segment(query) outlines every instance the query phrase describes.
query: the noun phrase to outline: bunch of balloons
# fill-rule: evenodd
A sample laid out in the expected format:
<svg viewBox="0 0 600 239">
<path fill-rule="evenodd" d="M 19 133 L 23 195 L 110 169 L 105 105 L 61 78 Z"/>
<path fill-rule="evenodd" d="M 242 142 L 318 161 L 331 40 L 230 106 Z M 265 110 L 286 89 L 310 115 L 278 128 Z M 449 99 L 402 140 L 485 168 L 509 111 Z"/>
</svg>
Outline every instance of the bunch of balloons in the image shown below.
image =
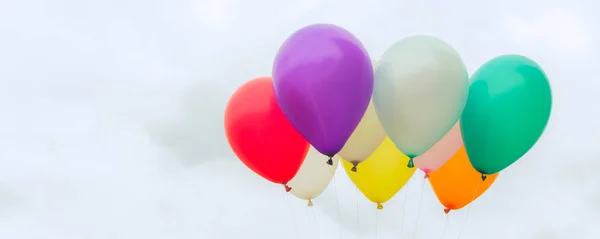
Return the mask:
<svg viewBox="0 0 600 239">
<path fill-rule="evenodd" d="M 327 186 L 334 175 L 340 159 L 347 174 L 364 195 L 382 210 L 382 204 L 392 198 L 409 180 L 417 168 L 424 172 L 446 213 L 464 207 L 485 192 L 501 171 L 522 157 L 540 138 L 550 117 L 552 101 L 551 90 L 547 77 L 539 65 L 524 56 L 516 55 L 504 55 L 493 58 L 481 66 L 470 78 L 462 59 L 450 45 L 435 37 L 421 35 L 408 37 L 397 42 L 387 49 L 380 59 L 373 63 L 362 43 L 347 30 L 331 24 L 315 24 L 300 29 L 287 38 L 277 53 L 273 67 L 272 76 L 254 79 L 241 86 L 229 100 L 225 113 L 225 130 L 229 144 L 242 162 L 255 172 L 270 181 L 282 185 L 295 196 L 312 202 Z"/>
</svg>

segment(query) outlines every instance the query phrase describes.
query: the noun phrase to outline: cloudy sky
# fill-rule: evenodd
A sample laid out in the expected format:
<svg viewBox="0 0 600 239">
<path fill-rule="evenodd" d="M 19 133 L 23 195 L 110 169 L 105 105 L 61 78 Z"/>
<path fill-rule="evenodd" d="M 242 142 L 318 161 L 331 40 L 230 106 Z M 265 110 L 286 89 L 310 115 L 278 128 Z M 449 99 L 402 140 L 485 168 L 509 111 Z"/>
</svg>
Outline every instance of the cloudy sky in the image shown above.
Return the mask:
<svg viewBox="0 0 600 239">
<path fill-rule="evenodd" d="M 600 30 L 599 3 L 591 0 L 551 1 L 490 0 L 486 1 L 396 0 L 251 0 L 1 0 L 0 5 L 0 188 L 0 239 L 67 239 L 310 238 L 459 238 L 508 238 L 600 238 L 600 206 L 600 122 L 600 86 L 598 73 Z M 241 83 L 254 77 L 269 75 L 276 50 L 287 36 L 304 25 L 323 22 L 337 24 L 353 32 L 365 45 L 375 60 L 394 42 L 409 35 L 423 33 L 435 35 L 450 43 L 459 51 L 471 72 L 487 60 L 499 54 L 518 53 L 532 58 L 544 67 L 551 81 L 554 97 L 553 115 L 543 138 L 522 160 L 507 169 L 486 194 L 472 204 L 471 208 L 445 214 L 427 182 L 423 188 L 420 173 L 380 212 L 358 192 L 344 173 L 340 170 L 326 192 L 307 210 L 305 203 L 290 195 L 286 197 L 281 186 L 271 184 L 250 172 L 234 157 L 225 140 L 222 126 L 223 110 L 229 96 Z"/>
</svg>

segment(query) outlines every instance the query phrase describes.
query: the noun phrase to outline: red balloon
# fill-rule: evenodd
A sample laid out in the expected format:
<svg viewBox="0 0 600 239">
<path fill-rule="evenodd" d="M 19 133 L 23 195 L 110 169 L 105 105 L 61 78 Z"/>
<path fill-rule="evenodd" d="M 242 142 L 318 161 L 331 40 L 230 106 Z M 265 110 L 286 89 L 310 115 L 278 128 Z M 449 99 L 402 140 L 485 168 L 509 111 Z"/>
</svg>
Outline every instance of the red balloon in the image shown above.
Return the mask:
<svg viewBox="0 0 600 239">
<path fill-rule="evenodd" d="M 264 77 L 251 80 L 239 87 L 230 99 L 226 107 L 224 120 L 226 136 L 231 147 L 239 159 L 248 167 L 259 175 L 272 182 L 285 185 L 287 190 L 291 190 L 286 184 L 295 176 L 304 160 L 309 148 L 309 143 L 304 138 L 291 124 L 282 113 L 275 99 L 271 77 Z"/>
</svg>

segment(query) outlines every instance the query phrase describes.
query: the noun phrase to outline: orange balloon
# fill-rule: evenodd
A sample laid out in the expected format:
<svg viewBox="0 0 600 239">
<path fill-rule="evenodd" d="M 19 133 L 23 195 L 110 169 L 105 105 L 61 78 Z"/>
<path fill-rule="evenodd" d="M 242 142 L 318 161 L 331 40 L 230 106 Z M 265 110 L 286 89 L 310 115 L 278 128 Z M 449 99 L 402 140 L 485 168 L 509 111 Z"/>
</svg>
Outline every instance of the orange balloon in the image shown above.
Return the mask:
<svg viewBox="0 0 600 239">
<path fill-rule="evenodd" d="M 482 180 L 481 173 L 475 170 L 471 164 L 468 157 L 464 146 L 462 146 L 456 154 L 441 167 L 437 170 L 429 173 L 429 181 L 440 203 L 446 208 L 444 210 L 446 214 L 451 210 L 457 210 L 462 208 L 470 203 L 486 191 L 496 179 L 499 173 L 488 175 L 486 179 Z"/>
</svg>

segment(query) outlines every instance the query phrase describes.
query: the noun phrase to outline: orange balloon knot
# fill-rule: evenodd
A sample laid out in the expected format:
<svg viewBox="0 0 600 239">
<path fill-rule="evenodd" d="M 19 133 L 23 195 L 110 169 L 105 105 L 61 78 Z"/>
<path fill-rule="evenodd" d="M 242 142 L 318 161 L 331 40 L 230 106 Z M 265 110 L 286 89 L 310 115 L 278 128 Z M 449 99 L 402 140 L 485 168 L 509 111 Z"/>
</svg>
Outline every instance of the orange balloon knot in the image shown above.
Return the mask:
<svg viewBox="0 0 600 239">
<path fill-rule="evenodd" d="M 290 192 L 292 188 L 287 185 L 284 184 L 284 185 L 286 192 Z"/>
<path fill-rule="evenodd" d="M 308 204 L 307 205 L 308 207 L 312 207 L 313 205 L 313 203 L 311 199 L 308 199 Z"/>
<path fill-rule="evenodd" d="M 330 157 L 327 162 L 327 164 L 333 166 L 333 162 L 332 157 Z"/>
<path fill-rule="evenodd" d="M 487 177 L 485 174 L 482 174 L 481 177 L 482 181 L 485 181 Z"/>
<path fill-rule="evenodd" d="M 377 202 L 377 208 L 378 210 L 382 210 L 383 209 L 383 205 L 381 203 Z"/>
<path fill-rule="evenodd" d="M 356 165 L 358 165 L 358 163 L 352 163 L 352 169 L 349 170 L 356 173 Z"/>
<path fill-rule="evenodd" d="M 444 210 L 445 215 L 446 214 L 448 214 L 451 210 L 452 209 L 446 208 Z"/>
<path fill-rule="evenodd" d="M 425 173 L 424 178 L 424 179 L 428 179 L 429 178 L 429 174 L 427 173 Z"/>
<path fill-rule="evenodd" d="M 410 159 L 407 166 L 409 168 L 414 168 L 414 163 L 413 158 L 410 158 Z"/>
</svg>

